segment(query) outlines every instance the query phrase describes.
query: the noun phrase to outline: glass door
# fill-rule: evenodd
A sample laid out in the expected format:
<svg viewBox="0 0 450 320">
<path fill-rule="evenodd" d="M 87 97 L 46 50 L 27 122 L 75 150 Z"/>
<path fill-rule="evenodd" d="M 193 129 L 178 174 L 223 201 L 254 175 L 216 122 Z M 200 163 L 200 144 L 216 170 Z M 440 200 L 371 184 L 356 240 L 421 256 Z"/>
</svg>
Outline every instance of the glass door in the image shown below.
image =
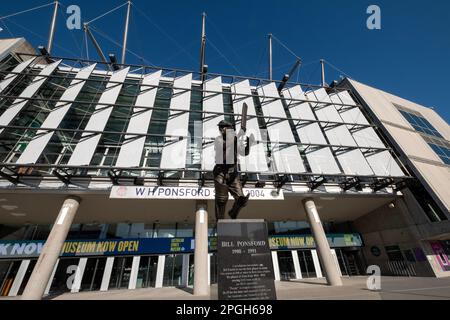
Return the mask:
<svg viewBox="0 0 450 320">
<path fill-rule="evenodd" d="M 141 256 L 140 261 L 137 279 L 136 288 L 142 288 L 155 287 L 158 260 L 158 256 Z"/>
<path fill-rule="evenodd" d="M 131 273 L 133 257 L 115 257 L 113 266 L 109 285 L 109 289 L 127 289 L 129 282 Z"/>
<path fill-rule="evenodd" d="M 80 291 L 93 291 L 100 290 L 105 266 L 107 257 L 102 257 L 100 258 L 88 258 L 82 279 Z"/>
<path fill-rule="evenodd" d="M 300 267 L 301 268 L 302 278 L 316 278 L 317 276 L 315 269 L 314 262 L 312 256 L 311 250 L 298 250 L 298 254 Z"/>
<path fill-rule="evenodd" d="M 280 279 L 285 281 L 289 281 L 291 279 L 295 279 L 295 271 L 293 259 L 291 251 L 277 251 L 280 274 Z"/>
<path fill-rule="evenodd" d="M 189 267 L 188 282 L 188 286 L 193 286 L 194 282 L 194 254 L 190 254 L 189 257 Z"/>
<path fill-rule="evenodd" d="M 218 276 L 217 271 L 218 273 L 217 266 L 217 255 L 216 253 L 212 253 L 210 257 L 210 276 L 211 284 L 213 284 L 217 283 L 217 278 Z"/>
<path fill-rule="evenodd" d="M 182 269 L 183 255 L 166 255 L 165 261 L 164 272 L 163 282 L 163 286 L 174 287 L 181 285 Z"/>
<path fill-rule="evenodd" d="M 343 254 L 341 249 L 335 249 L 336 254 L 340 269 L 343 276 L 347 276 L 349 275 L 348 271 L 348 267 L 347 262 Z"/>
<path fill-rule="evenodd" d="M 0 261 L 0 296 L 8 296 L 10 290 L 21 263 L 21 261 Z"/>
<path fill-rule="evenodd" d="M 30 277 L 37 262 L 37 259 L 33 260 L 31 260 L 26 271 L 26 273 L 23 279 L 20 287 L 18 293 L 18 295 L 22 295 L 23 292 Z"/>
</svg>

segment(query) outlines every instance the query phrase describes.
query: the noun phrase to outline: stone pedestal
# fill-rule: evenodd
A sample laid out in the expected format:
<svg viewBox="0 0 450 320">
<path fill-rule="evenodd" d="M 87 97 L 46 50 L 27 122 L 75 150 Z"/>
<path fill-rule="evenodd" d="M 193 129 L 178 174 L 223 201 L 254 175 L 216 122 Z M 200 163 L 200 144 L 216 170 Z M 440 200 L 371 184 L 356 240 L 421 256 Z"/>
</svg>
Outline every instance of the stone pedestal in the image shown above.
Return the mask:
<svg viewBox="0 0 450 320">
<path fill-rule="evenodd" d="M 275 300 L 276 296 L 273 267 L 270 249 L 268 241 L 267 223 L 263 220 L 219 220 L 217 228 L 217 233 L 218 237 L 217 244 L 218 274 L 218 296 L 219 300 Z"/>
</svg>

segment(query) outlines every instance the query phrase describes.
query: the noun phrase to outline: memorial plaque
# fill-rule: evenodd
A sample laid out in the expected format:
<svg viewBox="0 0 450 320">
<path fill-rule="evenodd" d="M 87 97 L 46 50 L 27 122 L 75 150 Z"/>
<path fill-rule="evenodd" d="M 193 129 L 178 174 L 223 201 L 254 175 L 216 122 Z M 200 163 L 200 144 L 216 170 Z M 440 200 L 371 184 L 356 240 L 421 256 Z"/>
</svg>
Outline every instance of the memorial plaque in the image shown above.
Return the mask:
<svg viewBox="0 0 450 320">
<path fill-rule="evenodd" d="M 218 296 L 219 300 L 276 300 L 276 294 L 274 282 L 274 276 L 272 260 L 268 239 L 267 223 L 263 220 L 219 220 L 217 228 L 218 239 L 217 244 L 218 274 Z"/>
</svg>

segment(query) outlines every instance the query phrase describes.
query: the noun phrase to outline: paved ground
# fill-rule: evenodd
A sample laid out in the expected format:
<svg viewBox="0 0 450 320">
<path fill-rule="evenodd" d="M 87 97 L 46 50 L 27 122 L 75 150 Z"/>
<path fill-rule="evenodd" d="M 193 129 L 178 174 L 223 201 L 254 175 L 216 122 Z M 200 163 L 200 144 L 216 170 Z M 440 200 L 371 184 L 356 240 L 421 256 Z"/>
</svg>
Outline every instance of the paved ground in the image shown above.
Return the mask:
<svg viewBox="0 0 450 320">
<path fill-rule="evenodd" d="M 367 277 L 353 277 L 351 278 L 343 278 L 344 285 L 341 287 L 333 287 L 325 286 L 325 279 L 303 280 L 276 283 L 277 295 L 278 299 L 283 300 L 400 300 L 450 300 L 450 278 L 437 279 L 435 278 L 414 278 L 382 277 L 381 282 L 381 291 L 377 292 L 368 290 L 366 286 Z M 188 288 L 184 289 L 172 288 L 155 288 L 131 290 L 113 290 L 105 292 L 85 292 L 74 294 L 68 293 L 55 297 L 50 298 L 56 300 L 161 300 L 167 299 L 176 300 L 213 300 L 217 299 L 217 286 L 213 285 L 211 288 L 212 295 L 208 296 L 203 296 L 197 297 L 192 295 L 192 289 Z"/>
</svg>

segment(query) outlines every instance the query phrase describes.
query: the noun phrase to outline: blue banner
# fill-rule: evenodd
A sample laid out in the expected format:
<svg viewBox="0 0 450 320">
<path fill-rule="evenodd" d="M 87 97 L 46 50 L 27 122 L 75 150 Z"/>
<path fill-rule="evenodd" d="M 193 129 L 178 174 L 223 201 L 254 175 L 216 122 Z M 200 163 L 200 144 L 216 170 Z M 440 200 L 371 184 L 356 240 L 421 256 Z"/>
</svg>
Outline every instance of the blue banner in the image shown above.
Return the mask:
<svg viewBox="0 0 450 320">
<path fill-rule="evenodd" d="M 64 243 L 61 254 L 62 257 L 85 256 L 104 256 L 166 254 L 175 254 L 192 253 L 194 250 L 194 240 L 191 236 L 184 238 L 141 238 L 119 239 L 73 240 L 68 240 Z M 0 258 L 25 258 L 38 257 L 44 245 L 44 241 L 0 241 Z M 314 238 L 310 235 L 289 235 L 287 236 L 269 236 L 269 242 L 271 250 L 303 249 L 301 248 L 315 248 Z M 358 247 L 362 246 L 362 241 L 359 234 L 329 234 L 327 237 L 331 247 Z M 217 247 L 217 238 L 212 236 L 209 240 L 209 251 L 215 251 Z"/>
</svg>

